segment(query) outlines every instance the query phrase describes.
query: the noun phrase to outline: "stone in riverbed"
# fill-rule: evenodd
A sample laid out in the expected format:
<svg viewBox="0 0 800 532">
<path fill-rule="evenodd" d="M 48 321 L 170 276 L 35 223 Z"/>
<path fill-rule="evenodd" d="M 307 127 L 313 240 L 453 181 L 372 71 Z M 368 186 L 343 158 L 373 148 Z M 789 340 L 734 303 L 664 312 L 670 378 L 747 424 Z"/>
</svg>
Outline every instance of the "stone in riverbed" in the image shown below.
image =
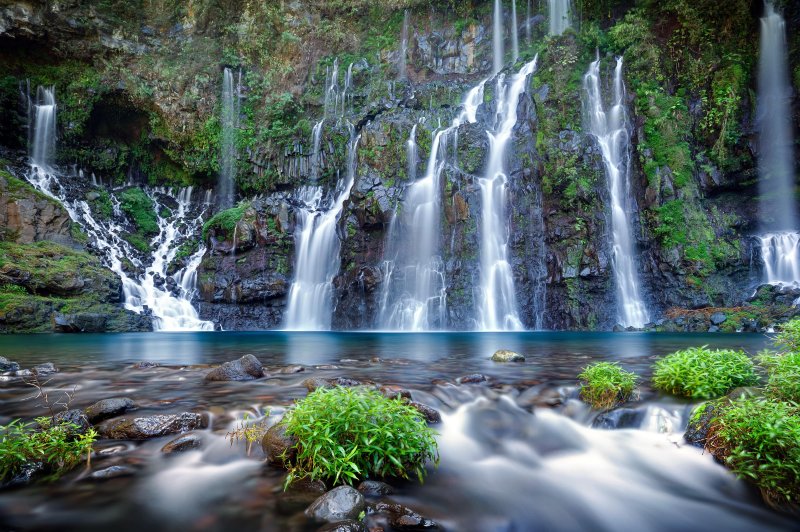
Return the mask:
<svg viewBox="0 0 800 532">
<path fill-rule="evenodd" d="M 332 523 L 340 521 L 353 520 L 357 519 L 360 513 L 365 510 L 366 506 L 363 495 L 355 489 L 350 486 L 339 486 L 321 496 L 312 503 L 305 511 L 305 515 L 310 518 L 320 521 L 326 521 Z"/>
<path fill-rule="evenodd" d="M 4 357 L 0 356 L 0 373 L 15 372 L 20 369 L 19 363 L 11 361 Z"/>
<path fill-rule="evenodd" d="M 499 362 L 503 363 L 508 362 L 525 362 L 525 357 L 518 353 L 508 350 L 498 350 L 492 355 L 491 360 L 495 362 Z"/>
<path fill-rule="evenodd" d="M 132 399 L 125 397 L 114 397 L 116 398 L 103 399 L 84 409 L 84 412 L 90 423 L 95 424 L 101 421 L 124 414 L 138 407 Z"/>
<path fill-rule="evenodd" d="M 261 362 L 252 354 L 248 354 L 235 361 L 229 361 L 214 369 L 206 375 L 205 379 L 209 381 L 244 381 L 257 379 L 262 377 L 264 372 Z"/>
<path fill-rule="evenodd" d="M 207 416 L 197 413 L 184 412 L 184 413 L 164 415 L 156 415 L 145 417 L 130 417 L 116 418 L 103 423 L 98 428 L 99 435 L 107 439 L 132 440 L 136 441 L 159 437 L 171 434 L 176 434 L 190 431 L 199 428 L 205 428 L 209 422 Z"/>
<path fill-rule="evenodd" d="M 403 505 L 384 502 L 379 502 L 373 507 L 374 513 L 387 515 L 391 526 L 399 530 L 437 530 L 441 527 L 434 521 L 424 517 L 416 513 Z"/>
<path fill-rule="evenodd" d="M 360 483 L 357 488 L 363 495 L 371 497 L 380 497 L 393 494 L 394 490 L 390 485 L 383 482 L 371 480 L 365 480 Z"/>
<path fill-rule="evenodd" d="M 82 410 L 78 409 L 73 409 L 56 413 L 53 418 L 54 425 L 68 423 L 78 428 L 70 429 L 69 432 L 81 434 L 85 433 L 90 427 L 89 421 Z"/>
<path fill-rule="evenodd" d="M 201 447 L 202 440 L 199 435 L 193 433 L 189 433 L 180 436 L 172 440 L 162 447 L 161 452 L 167 455 L 172 455 Z"/>
<path fill-rule="evenodd" d="M 710 320 L 713 325 L 717 326 L 727 321 L 727 316 L 722 312 L 715 312 L 710 316 Z"/>
<path fill-rule="evenodd" d="M 351 520 L 347 520 L 345 521 L 340 521 L 329 524 L 319 528 L 317 532 L 368 532 L 367 528 L 361 521 Z"/>
<path fill-rule="evenodd" d="M 112 466 L 107 468 L 95 471 L 90 476 L 90 478 L 96 480 L 108 480 L 114 478 L 133 475 L 134 471 L 130 468 L 125 466 Z"/>
<path fill-rule="evenodd" d="M 598 415 L 592 423 L 592 428 L 607 429 L 639 428 L 644 420 L 646 413 L 646 408 L 637 409 L 629 408 L 621 408 Z"/>
<path fill-rule="evenodd" d="M 438 411 L 431 407 L 422 403 L 417 402 L 413 401 L 410 401 L 407 403 L 421 413 L 425 420 L 429 423 L 440 423 L 442 420 L 441 415 Z"/>
<path fill-rule="evenodd" d="M 475 384 L 484 382 L 489 381 L 487 377 L 481 374 L 472 374 L 464 376 L 456 380 L 460 384 Z"/>
<path fill-rule="evenodd" d="M 319 388 L 330 388 L 338 386 L 345 387 L 354 387 L 364 384 L 360 381 L 347 378 L 339 377 L 330 379 L 320 378 L 310 378 L 303 381 L 302 385 L 306 387 L 310 393 Z"/>
<path fill-rule="evenodd" d="M 411 399 L 411 393 L 406 389 L 396 385 L 384 385 L 379 387 L 378 391 L 385 397 L 392 399 Z"/>
<path fill-rule="evenodd" d="M 46 363 L 35 366 L 32 371 L 36 376 L 44 376 L 56 373 L 58 372 L 58 370 L 53 363 Z"/>
<path fill-rule="evenodd" d="M 273 373 L 280 374 L 294 374 L 306 371 L 305 370 L 305 367 L 300 365 L 290 365 L 276 369 Z"/>
<path fill-rule="evenodd" d="M 276 465 L 282 466 L 287 462 L 293 462 L 297 450 L 293 447 L 297 444 L 297 440 L 294 436 L 286 435 L 286 426 L 281 423 L 277 423 L 268 429 L 262 439 L 262 448 L 269 462 Z"/>
<path fill-rule="evenodd" d="M 294 515 L 306 509 L 314 501 L 327 491 L 324 483 L 320 480 L 313 480 L 307 479 L 297 479 L 289 485 L 285 491 L 281 490 L 277 496 L 276 501 L 276 508 L 278 512 L 284 515 Z"/>
</svg>

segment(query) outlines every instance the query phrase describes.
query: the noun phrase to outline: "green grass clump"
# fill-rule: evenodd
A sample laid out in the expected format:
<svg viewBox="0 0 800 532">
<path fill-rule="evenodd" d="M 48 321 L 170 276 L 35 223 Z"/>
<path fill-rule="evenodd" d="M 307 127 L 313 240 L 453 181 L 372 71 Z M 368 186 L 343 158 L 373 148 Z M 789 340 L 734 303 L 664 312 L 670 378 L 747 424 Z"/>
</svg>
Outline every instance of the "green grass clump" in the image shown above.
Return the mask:
<svg viewBox="0 0 800 532">
<path fill-rule="evenodd" d="M 780 506 L 800 504 L 800 425 L 800 412 L 796 404 L 755 399 L 745 399 L 736 402 L 716 419 L 709 432 L 709 440 L 707 444 L 718 458 L 723 458 L 737 475 L 752 481 L 761 489 L 767 501 Z"/>
<path fill-rule="evenodd" d="M 790 352 L 800 352 L 800 319 L 794 319 L 780 326 L 780 332 L 774 339 L 776 345 Z"/>
<path fill-rule="evenodd" d="M 360 479 L 376 477 L 409 477 L 409 472 L 415 472 L 420 481 L 424 478 L 426 461 L 433 460 L 438 464 L 438 451 L 433 429 L 429 428 L 419 412 L 402 401 L 385 397 L 376 391 L 364 388 L 335 387 L 328 389 L 322 388 L 315 390 L 289 410 L 281 422 L 286 425 L 286 433 L 297 438 L 297 457 L 293 464 L 289 464 L 287 485 L 297 478 L 307 477 L 332 481 L 333 485 L 340 483 L 350 484 Z"/>
<path fill-rule="evenodd" d="M 208 233 L 211 229 L 220 229 L 228 238 L 232 235 L 237 224 L 242 218 L 247 210 L 250 206 L 250 202 L 243 202 L 236 206 L 217 213 L 203 224 L 202 235 L 204 241 L 207 237 Z"/>
<path fill-rule="evenodd" d="M 768 380 L 764 390 L 769 396 L 779 400 L 800 403 L 800 352 L 792 352 L 784 354 L 777 354 L 767 353 L 761 354 L 758 360 L 767 370 Z"/>
<path fill-rule="evenodd" d="M 153 201 L 142 189 L 136 188 L 131 188 L 123 192 L 120 196 L 122 211 L 126 213 L 133 221 L 140 233 L 144 235 L 153 235 L 157 234 L 159 230 L 157 217 L 155 211 L 155 206 Z"/>
<path fill-rule="evenodd" d="M 7 482 L 24 471 L 26 467 L 39 463 L 43 464 L 44 468 L 43 472 L 51 479 L 55 479 L 70 470 L 81 461 L 83 457 L 88 458 L 97 435 L 95 429 L 90 429 L 83 434 L 78 433 L 78 427 L 70 422 L 53 425 L 49 417 L 37 418 L 35 423 L 24 423 L 19 420 L 15 420 L 4 426 L 0 426 L 0 482 Z"/>
<path fill-rule="evenodd" d="M 678 351 L 656 362 L 653 377 L 653 383 L 656 388 L 675 395 L 698 399 L 707 399 L 720 397 L 736 387 L 752 385 L 758 381 L 752 361 L 744 352 L 731 350 L 709 350 L 706 346 Z"/>
<path fill-rule="evenodd" d="M 622 402 L 627 401 L 633 392 L 638 377 L 632 372 L 627 371 L 621 368 L 618 363 L 600 362 L 589 365 L 577 376 L 581 381 L 580 397 L 594 408 L 607 410 Z"/>
</svg>

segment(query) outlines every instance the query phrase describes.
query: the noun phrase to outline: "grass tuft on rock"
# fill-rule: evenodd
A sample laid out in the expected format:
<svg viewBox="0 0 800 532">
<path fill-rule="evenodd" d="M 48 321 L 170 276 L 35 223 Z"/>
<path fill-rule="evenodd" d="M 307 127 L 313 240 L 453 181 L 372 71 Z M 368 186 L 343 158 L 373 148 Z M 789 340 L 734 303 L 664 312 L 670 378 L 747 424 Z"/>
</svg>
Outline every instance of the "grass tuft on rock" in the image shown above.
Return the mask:
<svg viewBox="0 0 800 532">
<path fill-rule="evenodd" d="M 396 477 L 409 478 L 409 473 L 415 473 L 420 482 L 424 479 L 426 461 L 431 460 L 438 464 L 438 453 L 435 433 L 426 423 L 419 412 L 402 401 L 386 398 L 377 391 L 360 387 L 318 388 L 296 404 L 295 408 L 288 411 L 281 422 L 286 426 L 286 433 L 297 438 L 296 459 L 290 465 L 286 485 L 297 479 L 307 477 L 329 481 L 334 485 L 342 483 L 350 484 L 361 479 L 380 477 Z"/>
<path fill-rule="evenodd" d="M 696 399 L 708 399 L 720 397 L 736 387 L 753 385 L 758 381 L 753 362 L 744 352 L 731 350 L 711 350 L 704 346 L 690 348 L 676 352 L 661 359 L 655 363 L 652 381 L 656 388 L 671 394 Z"/>
<path fill-rule="evenodd" d="M 143 235 L 154 235 L 159 232 L 158 221 L 153 200 L 141 189 L 137 188 L 131 188 L 124 191 L 120 196 L 122 211 L 126 213 L 133 221 L 139 233 Z"/>
<path fill-rule="evenodd" d="M 580 397 L 594 408 L 608 410 L 629 399 L 636 385 L 638 377 L 634 373 L 622 369 L 617 362 L 598 362 L 588 366 L 577 376 L 581 381 Z"/>
</svg>

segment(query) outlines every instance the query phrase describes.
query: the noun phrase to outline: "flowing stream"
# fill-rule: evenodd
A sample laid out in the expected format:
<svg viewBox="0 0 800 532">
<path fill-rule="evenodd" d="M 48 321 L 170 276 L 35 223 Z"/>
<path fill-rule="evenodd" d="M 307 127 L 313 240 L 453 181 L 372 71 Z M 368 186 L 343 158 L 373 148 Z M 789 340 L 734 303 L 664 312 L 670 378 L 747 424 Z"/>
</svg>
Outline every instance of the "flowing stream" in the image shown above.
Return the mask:
<svg viewBox="0 0 800 532">
<path fill-rule="evenodd" d="M 619 310 L 619 321 L 624 326 L 643 327 L 650 319 L 640 293 L 634 250 L 631 219 L 634 208 L 630 199 L 630 136 L 625 104 L 625 91 L 622 76 L 623 61 L 621 57 L 616 60 L 613 81 L 613 93 L 607 111 L 604 106 L 600 75 L 600 60 L 593 61 L 583 80 L 586 111 L 591 133 L 596 139 L 602 155 L 607 179 L 610 201 L 610 225 L 613 269 Z"/>
</svg>

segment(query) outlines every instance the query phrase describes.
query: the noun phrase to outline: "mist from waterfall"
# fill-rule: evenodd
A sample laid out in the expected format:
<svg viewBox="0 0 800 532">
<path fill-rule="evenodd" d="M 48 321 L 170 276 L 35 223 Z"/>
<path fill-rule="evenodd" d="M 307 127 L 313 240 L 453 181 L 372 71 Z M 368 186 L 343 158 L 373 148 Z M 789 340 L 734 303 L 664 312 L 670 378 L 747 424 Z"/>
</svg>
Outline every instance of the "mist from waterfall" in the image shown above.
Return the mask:
<svg viewBox="0 0 800 532">
<path fill-rule="evenodd" d="M 357 149 L 360 138 L 350 124 L 350 139 L 348 147 L 346 176 L 338 182 L 332 198 L 325 196 L 321 187 L 305 187 L 299 190 L 297 196 L 302 204 L 298 211 L 295 238 L 295 277 L 289 292 L 285 326 L 286 330 L 330 330 L 333 310 L 333 280 L 339 271 L 341 260 L 340 255 L 341 243 L 337 230 L 337 225 L 356 179 Z"/>
<path fill-rule="evenodd" d="M 614 70 L 612 93 L 607 111 L 604 105 L 600 74 L 600 60 L 593 61 L 583 80 L 585 112 L 591 133 L 595 138 L 603 158 L 610 200 L 610 223 L 612 259 L 619 314 L 618 321 L 624 326 L 643 327 L 649 320 L 649 315 L 640 294 L 632 231 L 632 219 L 634 212 L 634 204 L 631 200 L 630 179 L 630 128 L 625 105 L 625 90 L 622 76 L 623 62 L 620 56 Z"/>
</svg>

